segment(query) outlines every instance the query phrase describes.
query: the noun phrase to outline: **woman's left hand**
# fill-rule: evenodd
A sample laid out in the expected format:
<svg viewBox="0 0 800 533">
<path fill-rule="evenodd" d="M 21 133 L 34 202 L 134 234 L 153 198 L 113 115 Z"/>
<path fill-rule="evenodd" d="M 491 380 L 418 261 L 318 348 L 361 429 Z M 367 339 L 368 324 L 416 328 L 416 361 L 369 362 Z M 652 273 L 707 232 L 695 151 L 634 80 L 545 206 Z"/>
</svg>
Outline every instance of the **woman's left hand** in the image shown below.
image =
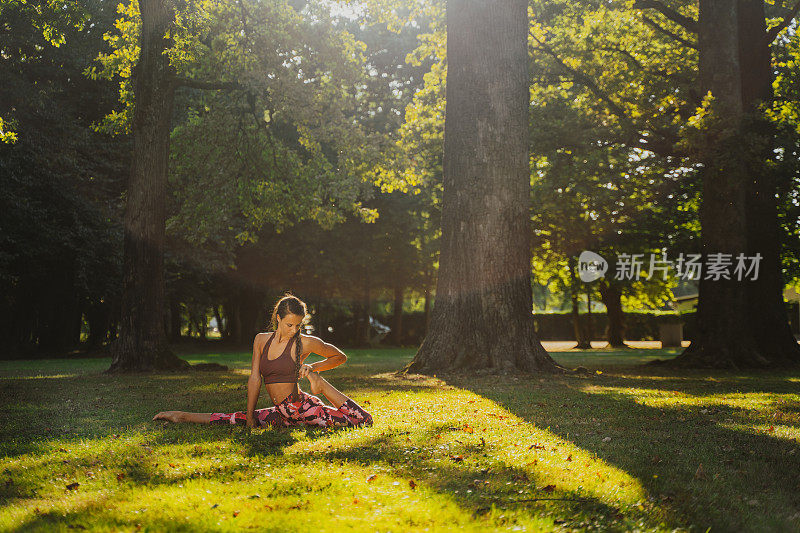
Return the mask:
<svg viewBox="0 0 800 533">
<path fill-rule="evenodd" d="M 310 373 L 314 371 L 313 367 L 311 365 L 307 364 L 303 364 L 300 369 L 299 372 L 299 376 L 302 380 L 302 378 L 306 378 Z"/>
</svg>

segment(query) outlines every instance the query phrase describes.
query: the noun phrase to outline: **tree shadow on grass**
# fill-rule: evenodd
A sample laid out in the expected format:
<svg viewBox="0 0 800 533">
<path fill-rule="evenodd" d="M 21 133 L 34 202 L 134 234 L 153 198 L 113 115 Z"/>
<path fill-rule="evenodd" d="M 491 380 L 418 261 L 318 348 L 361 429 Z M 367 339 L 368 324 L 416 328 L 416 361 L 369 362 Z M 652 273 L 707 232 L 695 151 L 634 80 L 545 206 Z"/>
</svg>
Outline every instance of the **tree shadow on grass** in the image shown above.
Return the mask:
<svg viewBox="0 0 800 533">
<path fill-rule="evenodd" d="M 685 522 L 729 531 L 752 530 L 790 530 L 800 528 L 800 496 L 796 490 L 800 481 L 800 453 L 796 442 L 733 427 L 730 423 L 753 424 L 749 410 L 735 408 L 710 398 L 708 403 L 689 410 L 684 406 L 648 406 L 637 400 L 635 392 L 623 394 L 608 387 L 675 390 L 679 387 L 688 395 L 728 392 L 789 392 L 779 381 L 761 387 L 756 380 L 722 381 L 718 388 L 696 390 L 677 374 L 655 374 L 650 377 L 568 376 L 542 386 L 539 381 L 498 383 L 482 379 L 448 378 L 449 385 L 464 388 L 496 402 L 521 419 L 553 433 L 637 478 L 655 501 L 667 502 Z M 700 409 L 709 407 L 707 414 Z"/>
<path fill-rule="evenodd" d="M 0 393 L 0 457 L 11 458 L 26 454 L 45 453 L 50 447 L 50 443 L 109 437 L 113 435 L 132 431 L 146 433 L 152 431 L 152 416 L 162 410 L 180 410 L 194 412 L 232 412 L 244 409 L 246 390 L 246 378 L 234 371 L 224 372 L 194 372 L 129 375 L 88 374 L 77 376 L 7 379 Z M 432 385 L 410 382 L 398 387 L 378 379 L 345 375 L 331 379 L 332 384 L 360 403 L 362 395 L 376 393 L 433 389 Z M 268 400 L 266 392 L 262 390 L 261 399 L 262 407 Z"/>
</svg>

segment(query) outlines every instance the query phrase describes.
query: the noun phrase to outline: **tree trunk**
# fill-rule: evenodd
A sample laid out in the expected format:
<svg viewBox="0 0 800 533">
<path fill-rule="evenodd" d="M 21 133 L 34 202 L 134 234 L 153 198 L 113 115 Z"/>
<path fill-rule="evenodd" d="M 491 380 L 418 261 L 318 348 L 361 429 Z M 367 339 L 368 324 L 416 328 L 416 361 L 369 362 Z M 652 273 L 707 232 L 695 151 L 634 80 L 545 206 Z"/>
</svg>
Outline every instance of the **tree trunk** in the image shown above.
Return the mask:
<svg viewBox="0 0 800 533">
<path fill-rule="evenodd" d="M 580 349 L 582 350 L 591 349 L 591 344 L 585 335 L 586 331 L 581 322 L 579 311 L 579 302 L 577 293 L 573 293 L 571 296 L 571 314 L 575 339 L 577 342 L 575 349 Z"/>
<path fill-rule="evenodd" d="M 431 298 L 429 286 L 426 286 L 424 290 L 424 333 L 426 337 L 429 329 L 430 319 L 430 313 L 431 307 L 430 302 Z"/>
<path fill-rule="evenodd" d="M 92 350 L 100 348 L 109 335 L 110 317 L 110 313 L 109 304 L 105 303 L 93 303 L 87 309 L 86 314 L 86 318 L 89 325 L 89 334 L 87 344 L 87 350 Z"/>
<path fill-rule="evenodd" d="M 530 272 L 530 175 L 528 155 L 528 118 L 529 90 L 527 42 L 528 28 L 527 3 L 523 0 L 449 0 L 446 7 L 448 72 L 447 76 L 443 171 L 442 226 L 440 266 L 430 330 L 415 357 L 405 370 L 426 373 L 468 370 L 498 373 L 565 370 L 554 362 L 536 337 L 533 318 Z"/>
<path fill-rule="evenodd" d="M 166 197 L 170 131 L 174 91 L 173 76 L 168 57 L 163 52 L 168 46 L 165 35 L 175 16 L 168 2 L 153 0 L 140 0 L 141 21 L 141 51 L 133 76 L 135 106 L 132 124 L 133 144 L 133 160 L 128 184 L 124 226 L 123 288 L 119 337 L 112 346 L 112 362 L 109 372 L 120 372 L 183 368 L 189 365 L 169 351 L 164 328 L 164 292 L 163 259 L 165 235 Z"/>
<path fill-rule="evenodd" d="M 177 299 L 177 295 L 170 299 L 170 309 L 169 313 L 170 317 L 170 330 L 169 335 L 171 343 L 180 341 L 182 324 L 181 311 L 180 303 Z"/>
<path fill-rule="evenodd" d="M 704 265 L 708 265 L 712 254 L 720 253 L 729 254 L 735 264 L 737 255 L 748 251 L 746 206 L 747 200 L 748 159 L 742 147 L 748 147 L 741 136 L 743 113 L 741 64 L 739 58 L 739 12 L 737 2 L 729 0 L 700 0 L 699 32 L 700 80 L 702 93 L 711 92 L 715 99 L 712 108 L 715 120 L 707 133 L 708 146 L 702 156 L 704 167 L 702 171 L 703 187 L 700 211 L 701 243 Z M 746 319 L 748 315 L 745 282 L 732 279 L 710 279 L 704 270 L 699 285 L 698 330 L 689 347 L 668 363 L 672 365 L 699 368 L 738 368 L 763 366 L 769 363 L 761 354 Z"/>
<path fill-rule="evenodd" d="M 586 328 L 586 336 L 587 342 L 591 343 L 592 340 L 594 340 L 594 328 L 592 310 L 591 289 L 587 287 L 587 305 Z"/>
<path fill-rule="evenodd" d="M 226 338 L 231 339 L 236 345 L 240 344 L 241 333 L 241 328 L 239 307 L 239 301 L 238 300 L 229 300 L 225 302 L 224 309 L 225 315 L 228 319 L 228 324 L 226 330 Z"/>
<path fill-rule="evenodd" d="M 762 256 L 757 279 L 746 282 L 748 320 L 760 351 L 775 366 L 800 365 L 800 348 L 791 331 L 783 295 L 784 285 L 780 245 L 781 231 L 776 200 L 777 179 L 792 179 L 787 176 L 777 176 L 765 163 L 773 157 L 775 132 L 771 124 L 757 108 L 761 102 L 771 103 L 774 98 L 770 43 L 765 39 L 766 26 L 763 0 L 739 0 L 739 52 L 742 65 L 742 98 L 747 120 L 746 127 L 750 135 L 762 140 L 761 150 L 754 153 L 754 164 L 749 174 L 747 196 L 748 257 Z"/>
<path fill-rule="evenodd" d="M 608 321 L 607 338 L 610 347 L 625 348 L 629 347 L 624 342 L 624 315 L 621 303 L 621 290 L 616 286 L 602 280 L 599 286 L 601 298 L 606 308 Z"/>
<path fill-rule="evenodd" d="M 402 319 L 404 295 L 403 287 L 398 285 L 394 287 L 393 324 L 393 340 L 395 345 L 400 346 L 402 343 Z"/>
</svg>

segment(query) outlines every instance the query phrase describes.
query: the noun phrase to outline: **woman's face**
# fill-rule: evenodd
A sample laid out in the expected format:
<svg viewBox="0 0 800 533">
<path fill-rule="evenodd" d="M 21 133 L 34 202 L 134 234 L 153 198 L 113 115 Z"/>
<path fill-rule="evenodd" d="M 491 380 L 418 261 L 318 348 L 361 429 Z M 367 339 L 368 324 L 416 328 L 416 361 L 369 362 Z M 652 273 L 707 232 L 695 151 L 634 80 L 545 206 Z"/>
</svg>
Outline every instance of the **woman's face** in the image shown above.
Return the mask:
<svg viewBox="0 0 800 533">
<path fill-rule="evenodd" d="M 288 314 L 282 318 L 279 317 L 278 322 L 278 328 L 280 331 L 281 337 L 292 337 L 300 330 L 303 318 L 302 316 L 292 314 Z"/>
</svg>

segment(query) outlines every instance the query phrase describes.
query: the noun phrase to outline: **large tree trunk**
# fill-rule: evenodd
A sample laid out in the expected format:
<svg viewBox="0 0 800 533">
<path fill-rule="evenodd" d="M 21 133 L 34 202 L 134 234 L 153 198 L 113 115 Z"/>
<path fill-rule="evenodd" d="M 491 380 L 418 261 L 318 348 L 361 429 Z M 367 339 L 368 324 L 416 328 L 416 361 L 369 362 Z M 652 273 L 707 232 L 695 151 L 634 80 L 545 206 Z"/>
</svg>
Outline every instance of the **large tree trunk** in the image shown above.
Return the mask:
<svg viewBox="0 0 800 533">
<path fill-rule="evenodd" d="M 440 266 L 430 330 L 407 371 L 426 373 L 466 370 L 504 372 L 565 370 L 555 363 L 539 342 L 534 329 L 530 275 L 530 174 L 528 156 L 528 120 L 529 88 L 527 42 L 528 28 L 527 3 L 523 0 L 449 0 L 446 7 L 448 63 L 443 170 L 444 180 Z"/>
<path fill-rule="evenodd" d="M 180 341 L 182 328 L 181 306 L 176 294 L 170 298 L 169 309 L 169 338 L 170 342 L 176 342 Z"/>
<path fill-rule="evenodd" d="M 132 125 L 133 141 L 133 161 L 128 185 L 124 229 L 123 289 L 119 337 L 112 346 L 112 363 L 109 371 L 116 372 L 182 368 L 189 365 L 169 351 L 164 328 L 164 294 L 163 259 L 165 235 L 166 200 L 170 126 L 174 94 L 173 75 L 168 56 L 162 54 L 167 47 L 165 35 L 173 19 L 173 12 L 168 1 L 140 0 L 140 7 L 142 24 L 140 57 L 134 70 L 133 83 L 135 107 Z"/>
<path fill-rule="evenodd" d="M 606 308 L 607 312 L 608 325 L 607 332 L 607 340 L 610 347 L 625 348 L 629 347 L 624 342 L 624 332 L 625 328 L 624 321 L 624 315 L 621 303 L 621 290 L 616 286 L 606 281 L 601 281 L 599 287 L 601 299 Z"/>
<path fill-rule="evenodd" d="M 431 297 L 430 288 L 426 285 L 424 292 L 424 332 L 426 337 L 429 329 L 430 320 L 431 302 Z"/>
<path fill-rule="evenodd" d="M 777 179 L 781 178 L 768 168 L 765 162 L 773 157 L 775 131 L 756 106 L 763 102 L 771 102 L 774 98 L 770 43 L 765 39 L 766 27 L 763 0 L 739 0 L 739 50 L 742 67 L 742 96 L 744 109 L 748 119 L 746 126 L 750 135 L 764 140 L 760 151 L 754 153 L 754 165 L 748 179 L 747 201 L 748 257 L 762 256 L 757 279 L 746 282 L 748 319 L 761 352 L 774 366 L 800 365 L 800 348 L 791 331 L 783 295 L 784 283 L 782 268 L 780 239 L 781 232 L 776 201 Z"/>
<path fill-rule="evenodd" d="M 737 2 L 729 0 L 700 0 L 699 34 L 700 78 L 702 93 L 711 92 L 715 99 L 712 107 L 716 120 L 707 135 L 708 147 L 703 155 L 702 177 L 703 181 L 702 203 L 700 208 L 701 238 L 704 265 L 708 265 L 712 254 L 720 253 L 729 254 L 735 266 L 737 255 L 748 252 L 746 205 L 747 201 L 748 157 L 743 147 L 742 130 L 743 112 L 741 64 L 739 58 L 739 12 Z M 746 282 L 735 279 L 709 279 L 704 270 L 699 285 L 698 330 L 689 347 L 668 364 L 692 367 L 740 368 L 763 366 L 769 363 L 759 352 L 758 346 L 747 321 Z"/>
</svg>

